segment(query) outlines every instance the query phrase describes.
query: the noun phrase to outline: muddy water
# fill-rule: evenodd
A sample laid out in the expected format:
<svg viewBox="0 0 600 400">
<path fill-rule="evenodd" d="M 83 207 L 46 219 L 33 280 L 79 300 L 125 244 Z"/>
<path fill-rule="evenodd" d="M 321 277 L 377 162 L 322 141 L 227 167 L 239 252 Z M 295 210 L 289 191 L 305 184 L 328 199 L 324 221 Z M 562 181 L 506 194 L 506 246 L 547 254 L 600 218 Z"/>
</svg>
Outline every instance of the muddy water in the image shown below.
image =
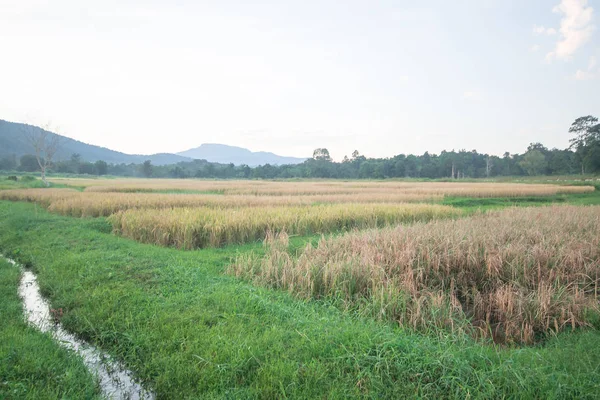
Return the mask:
<svg viewBox="0 0 600 400">
<path fill-rule="evenodd" d="M 36 277 L 31 271 L 22 270 L 22 276 L 19 290 L 19 294 L 23 301 L 26 318 L 30 323 L 41 331 L 50 333 L 59 345 L 75 352 L 82 357 L 85 364 L 92 374 L 98 378 L 101 389 L 106 398 L 117 400 L 123 399 L 136 400 L 140 399 L 149 400 L 154 399 L 154 395 L 150 392 L 143 389 L 133 378 L 133 374 L 119 363 L 110 359 L 110 357 L 99 350 L 70 334 L 59 324 L 53 321 L 47 301 L 41 296 Z M 7 259 L 12 265 L 17 265 L 13 260 Z"/>
</svg>

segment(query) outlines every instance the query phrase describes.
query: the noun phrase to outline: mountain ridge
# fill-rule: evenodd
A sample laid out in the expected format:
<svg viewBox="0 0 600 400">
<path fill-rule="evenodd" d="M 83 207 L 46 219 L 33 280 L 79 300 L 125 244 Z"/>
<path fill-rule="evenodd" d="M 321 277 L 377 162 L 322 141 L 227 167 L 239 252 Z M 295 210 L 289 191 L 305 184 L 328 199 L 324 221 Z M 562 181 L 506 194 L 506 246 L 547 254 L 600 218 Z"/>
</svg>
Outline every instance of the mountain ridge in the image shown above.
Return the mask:
<svg viewBox="0 0 600 400">
<path fill-rule="evenodd" d="M 297 164 L 304 162 L 307 158 L 281 156 L 271 152 L 260 151 L 256 152 L 241 147 L 214 143 L 204 143 L 198 147 L 175 153 L 178 155 L 198 159 L 205 159 L 210 162 L 225 163 L 232 163 L 236 165 L 247 164 L 245 165 L 254 166 L 268 164 L 274 165 Z"/>
<path fill-rule="evenodd" d="M 61 145 L 54 161 L 67 160 L 75 153 L 79 154 L 83 160 L 90 162 L 102 160 L 110 164 L 139 164 L 149 159 L 154 165 L 169 165 L 201 159 L 214 163 L 232 163 L 236 165 L 245 164 L 251 166 L 270 164 L 274 165 L 291 164 L 298 164 L 306 159 L 300 158 L 279 156 L 269 152 L 254 152 L 241 147 L 210 143 L 178 153 L 160 153 L 147 155 L 139 154 L 130 154 L 117 151 L 108 148 L 87 143 L 51 132 L 48 133 L 61 137 Z M 13 156 L 21 157 L 26 154 L 33 154 L 33 149 L 24 136 L 26 132 L 40 132 L 42 128 L 31 125 L 7 121 L 0 119 L 0 157 Z"/>
</svg>

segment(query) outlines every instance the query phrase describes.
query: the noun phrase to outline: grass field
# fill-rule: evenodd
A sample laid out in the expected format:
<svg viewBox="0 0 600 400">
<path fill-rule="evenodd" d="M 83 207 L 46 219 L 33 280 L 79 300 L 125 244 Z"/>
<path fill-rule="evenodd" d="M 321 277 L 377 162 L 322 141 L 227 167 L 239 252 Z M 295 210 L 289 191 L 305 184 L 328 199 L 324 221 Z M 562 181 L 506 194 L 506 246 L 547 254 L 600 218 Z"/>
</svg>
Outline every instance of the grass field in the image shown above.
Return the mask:
<svg viewBox="0 0 600 400">
<path fill-rule="evenodd" d="M 253 182 L 222 181 L 112 180 L 60 180 L 61 189 L 24 189 L 14 186 L 0 193 L 0 251 L 14 257 L 37 273 L 41 288 L 54 307 L 64 310 L 61 323 L 70 331 L 100 347 L 134 371 L 159 398 L 597 398 L 600 391 L 600 314 L 598 307 L 599 192 L 592 187 L 510 184 L 490 190 L 490 183 L 448 188 L 438 182 Z M 26 387 L 43 398 L 89 398 L 98 395 L 89 374 L 68 372 L 81 366 L 66 353 L 67 363 L 51 348 L 42 348 L 39 359 L 56 360 L 52 373 L 68 375 L 82 390 L 72 392 L 67 381 L 60 390 L 40 379 L 38 387 L 22 373 L 6 380 L 1 366 L 0 387 Z M 426 204 L 379 200 L 384 196 L 406 195 L 409 184 L 426 194 Z M 16 289 L 18 270 L 0 267 L 0 280 L 6 293 Z M 210 230 L 224 234 L 209 247 L 193 241 L 202 236 L 210 245 Z M 149 237 L 121 231 L 138 223 Z M 216 203 L 176 203 L 191 197 Z M 15 344 L 16 338 L 0 328 L 1 338 Z M 19 356 L 26 357 L 32 349 L 13 346 Z M 178 230 L 185 226 L 202 226 L 203 232 Z M 145 244 L 140 241 L 194 249 L 188 250 Z M 266 233 L 298 229 L 294 235 Z M 120 199 L 135 199 L 132 206 Z"/>
<path fill-rule="evenodd" d="M 25 323 L 21 302 L 17 294 L 20 273 L 18 268 L 0 258 L 0 306 L 2 323 L 0 327 L 0 399 L 47 399 L 70 398 L 99 399 L 98 390 L 93 378 L 86 369 L 82 361 L 56 344 L 49 335 L 40 333 Z"/>
</svg>

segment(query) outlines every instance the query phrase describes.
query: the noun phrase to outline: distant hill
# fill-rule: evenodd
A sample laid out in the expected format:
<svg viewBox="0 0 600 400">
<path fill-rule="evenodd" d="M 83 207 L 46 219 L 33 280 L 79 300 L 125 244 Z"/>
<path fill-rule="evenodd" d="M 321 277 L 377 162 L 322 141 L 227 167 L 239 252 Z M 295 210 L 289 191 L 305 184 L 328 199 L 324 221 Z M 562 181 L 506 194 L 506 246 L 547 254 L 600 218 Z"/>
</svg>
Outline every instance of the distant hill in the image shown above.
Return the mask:
<svg viewBox="0 0 600 400">
<path fill-rule="evenodd" d="M 180 162 L 191 161 L 191 159 L 183 156 L 173 154 L 163 153 L 148 155 L 133 155 L 111 150 L 103 147 L 88 144 L 60 135 L 61 139 L 60 149 L 55 158 L 56 161 L 70 159 L 71 155 L 75 153 L 80 154 L 82 160 L 90 162 L 94 162 L 98 160 L 103 160 L 108 163 L 117 164 L 124 163 L 128 164 L 133 163 L 137 164 L 142 163 L 146 160 L 150 160 L 155 165 L 161 165 L 174 164 Z M 0 157 L 15 155 L 19 157 L 25 154 L 33 154 L 33 149 L 25 137 L 25 132 L 32 130 L 42 130 L 40 128 L 28 125 L 0 120 Z"/>
<path fill-rule="evenodd" d="M 74 152 L 80 154 L 82 160 L 92 162 L 103 160 L 110 164 L 132 163 L 139 164 L 149 159 L 155 165 L 166 165 L 192 161 L 194 159 L 202 159 L 210 162 L 240 165 L 245 164 L 251 166 L 269 164 L 273 165 L 296 164 L 303 162 L 304 158 L 284 157 L 268 152 L 253 152 L 247 149 L 238 147 L 218 144 L 204 144 L 199 147 L 175 154 L 163 153 L 148 155 L 127 154 L 102 147 L 84 143 L 58 134 L 61 139 L 60 148 L 54 161 L 68 160 Z M 16 155 L 18 157 L 33 153 L 33 149 L 25 137 L 26 132 L 41 130 L 41 128 L 24 124 L 5 121 L 0 119 L 0 157 Z"/>
<path fill-rule="evenodd" d="M 220 144 L 203 144 L 199 147 L 177 153 L 178 155 L 196 159 L 204 159 L 210 162 L 221 163 L 232 163 L 236 165 L 247 164 L 245 165 L 254 166 L 268 164 L 274 165 L 297 164 L 304 162 L 306 158 L 301 158 L 280 156 L 270 152 L 253 152 L 247 149 L 239 147 Z"/>
</svg>

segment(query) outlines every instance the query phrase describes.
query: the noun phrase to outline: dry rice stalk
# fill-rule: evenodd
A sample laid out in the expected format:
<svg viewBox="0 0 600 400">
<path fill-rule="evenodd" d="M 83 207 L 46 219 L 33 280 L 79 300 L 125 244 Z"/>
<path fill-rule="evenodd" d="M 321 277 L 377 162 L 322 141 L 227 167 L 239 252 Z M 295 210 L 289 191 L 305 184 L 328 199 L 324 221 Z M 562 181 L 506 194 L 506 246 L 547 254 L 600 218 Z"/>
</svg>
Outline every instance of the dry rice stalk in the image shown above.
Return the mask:
<svg viewBox="0 0 600 400">
<path fill-rule="evenodd" d="M 284 236 L 269 236 L 266 241 L 267 253 L 262 259 L 252 256 L 241 257 L 229 267 L 229 273 L 273 287 L 284 288 L 303 298 L 333 298 L 348 307 L 358 308 L 379 318 L 392 319 L 403 325 L 419 328 L 442 327 L 449 329 L 465 329 L 467 320 L 477 336 L 491 337 L 498 341 L 533 342 L 538 334 L 587 325 L 586 314 L 599 312 L 597 287 L 600 280 L 600 207 L 553 206 L 538 208 L 517 208 L 479 215 L 467 219 L 441 220 L 373 231 L 350 233 L 338 238 L 322 239 L 316 247 L 309 246 L 296 257 L 289 257 Z"/>
</svg>

